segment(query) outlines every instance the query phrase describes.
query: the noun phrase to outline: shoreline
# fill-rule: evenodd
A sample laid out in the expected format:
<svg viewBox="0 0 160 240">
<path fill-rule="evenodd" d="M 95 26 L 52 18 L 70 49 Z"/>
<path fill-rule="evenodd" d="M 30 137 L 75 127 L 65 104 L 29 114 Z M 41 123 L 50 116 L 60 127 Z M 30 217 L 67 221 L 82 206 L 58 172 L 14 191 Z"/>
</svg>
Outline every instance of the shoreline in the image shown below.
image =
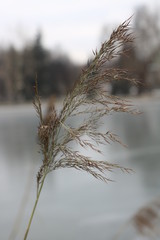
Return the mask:
<svg viewBox="0 0 160 240">
<path fill-rule="evenodd" d="M 123 99 L 135 102 L 139 101 L 137 102 L 141 103 L 151 101 L 153 102 L 159 100 L 160 100 L 160 90 L 157 90 L 157 91 L 149 93 L 145 93 L 137 96 L 133 96 L 129 95 L 125 96 L 121 95 L 116 95 L 119 97 Z M 33 107 L 33 101 L 25 101 L 23 102 L 14 103 L 10 102 L 6 102 L 0 103 L 0 108 L 7 107 L 5 108 L 12 107 L 19 107 L 24 106 L 28 107 L 32 105 Z M 58 98 L 55 101 L 56 104 L 62 103 L 64 97 L 60 97 L 62 98 Z M 43 105 L 47 105 L 49 101 L 50 98 L 46 99 L 42 99 L 42 103 Z"/>
</svg>

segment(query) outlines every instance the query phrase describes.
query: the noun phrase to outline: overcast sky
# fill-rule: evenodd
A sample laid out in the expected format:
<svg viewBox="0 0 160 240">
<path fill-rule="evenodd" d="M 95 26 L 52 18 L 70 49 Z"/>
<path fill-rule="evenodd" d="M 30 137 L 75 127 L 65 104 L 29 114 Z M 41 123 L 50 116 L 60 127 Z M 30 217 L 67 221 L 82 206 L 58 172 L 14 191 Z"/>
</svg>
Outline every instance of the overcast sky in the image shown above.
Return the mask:
<svg viewBox="0 0 160 240">
<path fill-rule="evenodd" d="M 102 33 L 103 26 L 114 26 L 124 21 L 132 15 L 133 15 L 137 7 L 143 5 L 147 5 L 151 8 L 154 8 L 160 5 L 160 0 L 95 0 L 60 0 L 56 1 L 52 0 L 47 0 L 43 1 L 39 0 L 5 0 L 0 2 L 0 43 L 2 47 L 12 43 L 19 47 L 29 40 L 33 39 L 38 31 L 41 31 L 43 38 L 43 44 L 50 49 L 58 49 L 68 54 L 71 59 L 80 62 L 86 61 L 90 54 L 99 44 Z"/>
</svg>

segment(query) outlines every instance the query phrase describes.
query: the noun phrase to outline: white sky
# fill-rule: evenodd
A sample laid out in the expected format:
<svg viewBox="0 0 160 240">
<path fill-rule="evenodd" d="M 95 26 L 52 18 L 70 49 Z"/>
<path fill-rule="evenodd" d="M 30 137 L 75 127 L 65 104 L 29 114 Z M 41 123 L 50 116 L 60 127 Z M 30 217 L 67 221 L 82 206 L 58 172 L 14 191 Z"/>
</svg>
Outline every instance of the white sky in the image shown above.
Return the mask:
<svg viewBox="0 0 160 240">
<path fill-rule="evenodd" d="M 43 44 L 48 48 L 52 50 L 57 49 L 61 50 L 67 54 L 73 60 L 80 62 L 86 61 L 91 54 L 92 50 L 96 49 L 100 41 L 100 37 L 104 26 L 114 26 L 124 21 L 132 15 L 133 15 L 137 7 L 145 4 L 151 7 L 155 7 L 160 6 L 160 0 L 96 0 L 57 0 L 44 0 L 46 1 L 38 0 L 1 0 L 0 5 L 0 43 L 2 47 L 12 43 L 19 47 L 23 45 L 26 42 L 34 38 L 38 30 L 42 31 L 43 39 Z"/>
</svg>

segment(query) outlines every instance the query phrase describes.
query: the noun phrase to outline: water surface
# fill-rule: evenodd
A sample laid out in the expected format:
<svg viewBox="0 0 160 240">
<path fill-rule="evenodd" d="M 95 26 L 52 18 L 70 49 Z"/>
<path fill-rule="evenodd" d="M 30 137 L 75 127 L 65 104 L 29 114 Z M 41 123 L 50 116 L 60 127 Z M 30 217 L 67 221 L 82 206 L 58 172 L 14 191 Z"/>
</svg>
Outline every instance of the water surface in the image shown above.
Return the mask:
<svg viewBox="0 0 160 240">
<path fill-rule="evenodd" d="M 54 239 L 59 240 L 98 240 L 112 239 L 119 226 L 133 215 L 139 208 L 153 199 L 160 195 L 160 106 L 159 101 L 139 101 L 138 106 L 144 113 L 138 116 L 133 116 L 126 114 L 117 114 L 105 119 L 105 124 L 108 130 L 112 130 L 118 134 L 123 142 L 127 144 L 129 148 L 123 148 L 117 144 L 113 144 L 104 148 L 105 154 L 103 158 L 109 161 L 115 162 L 132 169 L 136 172 L 132 174 L 126 174 L 119 172 L 107 174 L 108 176 L 116 182 L 106 184 L 99 181 L 85 173 L 70 169 L 65 169 L 56 171 L 48 175 L 33 222 L 28 239 L 37 240 L 50 240 Z M 38 120 L 31 104 L 21 106 L 12 106 L 0 107 L 0 211 L 1 215 L 0 220 L 0 239 L 8 239 L 14 225 L 17 220 L 17 227 L 18 235 L 16 239 L 22 239 L 25 229 L 33 204 L 36 192 L 36 175 L 41 163 L 41 159 L 36 142 Z M 136 239 L 133 235 L 130 239 Z"/>
</svg>

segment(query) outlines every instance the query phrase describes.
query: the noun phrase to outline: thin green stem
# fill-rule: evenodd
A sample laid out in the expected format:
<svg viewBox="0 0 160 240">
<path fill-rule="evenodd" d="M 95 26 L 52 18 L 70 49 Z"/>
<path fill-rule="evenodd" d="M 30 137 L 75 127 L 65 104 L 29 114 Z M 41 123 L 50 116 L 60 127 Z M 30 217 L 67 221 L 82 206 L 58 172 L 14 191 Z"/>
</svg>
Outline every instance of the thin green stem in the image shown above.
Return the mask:
<svg viewBox="0 0 160 240">
<path fill-rule="evenodd" d="M 25 233 L 24 240 L 26 240 L 29 232 L 30 228 L 33 218 L 36 208 L 38 203 L 42 188 L 43 188 L 44 183 L 46 175 L 46 173 L 43 178 L 38 192 L 37 195 L 34 205 L 31 215 L 29 221 L 27 228 Z"/>
</svg>

